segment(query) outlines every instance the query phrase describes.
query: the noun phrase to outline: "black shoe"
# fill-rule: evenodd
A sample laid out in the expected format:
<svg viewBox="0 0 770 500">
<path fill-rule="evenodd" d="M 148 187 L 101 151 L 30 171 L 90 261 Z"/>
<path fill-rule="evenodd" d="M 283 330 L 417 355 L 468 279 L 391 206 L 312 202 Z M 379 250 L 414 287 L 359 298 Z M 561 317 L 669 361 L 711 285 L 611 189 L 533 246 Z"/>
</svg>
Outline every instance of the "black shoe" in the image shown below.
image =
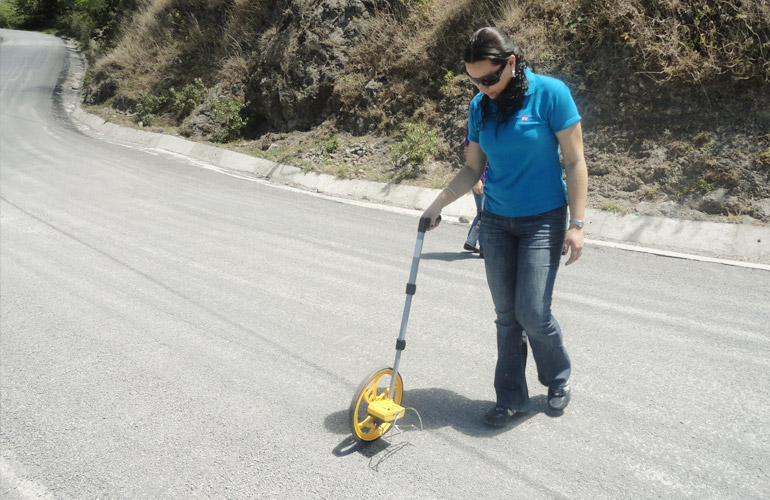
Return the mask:
<svg viewBox="0 0 770 500">
<path fill-rule="evenodd" d="M 501 427 L 507 424 L 516 414 L 515 410 L 508 409 L 497 405 L 489 410 L 485 415 L 484 421 L 486 425 L 493 427 Z"/>
<path fill-rule="evenodd" d="M 470 245 L 471 244 L 465 243 L 463 249 L 464 247 L 464 250 L 475 253 L 479 253 L 480 251 L 480 249 L 478 247 Z"/>
<path fill-rule="evenodd" d="M 548 392 L 548 406 L 552 409 L 558 411 L 563 411 L 567 406 L 569 404 L 571 391 L 568 383 L 563 383 L 553 388 L 550 388 Z"/>
</svg>

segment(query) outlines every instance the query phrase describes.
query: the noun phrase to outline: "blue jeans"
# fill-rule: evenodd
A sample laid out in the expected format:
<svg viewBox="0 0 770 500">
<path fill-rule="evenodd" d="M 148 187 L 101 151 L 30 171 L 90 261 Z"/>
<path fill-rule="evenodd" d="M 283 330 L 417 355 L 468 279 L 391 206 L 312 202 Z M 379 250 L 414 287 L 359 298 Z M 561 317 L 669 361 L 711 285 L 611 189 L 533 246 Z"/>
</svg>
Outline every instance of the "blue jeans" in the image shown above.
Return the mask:
<svg viewBox="0 0 770 500">
<path fill-rule="evenodd" d="M 494 382 L 498 405 L 518 411 L 529 411 L 530 403 L 525 374 L 528 339 L 537 367 L 538 379 L 544 386 L 555 387 L 569 379 L 571 363 L 564 347 L 561 329 L 551 312 L 552 295 L 566 230 L 567 206 L 538 215 L 512 218 L 499 216 L 486 211 L 481 214 L 481 238 L 484 249 L 486 274 L 496 313 L 498 358 L 496 366 Z"/>
</svg>

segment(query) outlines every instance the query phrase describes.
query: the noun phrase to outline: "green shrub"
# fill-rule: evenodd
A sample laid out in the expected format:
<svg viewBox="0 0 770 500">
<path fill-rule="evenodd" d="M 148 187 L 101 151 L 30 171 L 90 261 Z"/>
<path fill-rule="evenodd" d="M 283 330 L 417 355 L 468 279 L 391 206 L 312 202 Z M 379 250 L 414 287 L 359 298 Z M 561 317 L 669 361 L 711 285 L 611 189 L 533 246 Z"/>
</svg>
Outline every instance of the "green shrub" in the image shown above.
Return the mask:
<svg viewBox="0 0 770 500">
<path fill-rule="evenodd" d="M 715 187 L 713 182 L 709 180 L 707 176 L 704 176 L 698 180 L 698 188 L 702 191 L 706 193 L 707 193 L 711 192 L 714 188 Z"/>
<path fill-rule="evenodd" d="M 199 105 L 204 101 L 208 90 L 200 78 L 196 78 L 193 84 L 185 85 L 180 91 L 176 91 L 173 87 L 169 89 L 169 95 L 172 109 L 177 113 L 178 117 L 183 118 L 187 116 Z"/>
<path fill-rule="evenodd" d="M 412 122 L 407 122 L 402 127 L 403 138 L 400 143 L 395 145 L 394 149 L 398 156 L 405 156 L 409 164 L 415 167 L 422 165 L 429 156 L 435 155 L 438 151 L 438 140 L 436 132 L 430 129 L 424 124 Z"/>
<path fill-rule="evenodd" d="M 336 152 L 339 148 L 341 144 L 339 139 L 336 134 L 330 137 L 329 139 L 323 142 L 321 146 L 324 152 L 328 154 Z"/>
<path fill-rule="evenodd" d="M 72 11 L 60 17 L 61 22 L 71 36 L 83 45 L 87 45 L 96 27 L 96 19 L 87 12 L 79 11 Z"/>
<path fill-rule="evenodd" d="M 83 87 L 86 87 L 90 85 L 94 80 L 94 71 L 93 66 L 89 65 L 87 68 L 83 78 L 83 82 L 82 83 Z"/>
<path fill-rule="evenodd" d="M 145 125 L 150 125 L 155 117 L 162 109 L 165 104 L 167 99 L 165 96 L 161 96 L 140 92 L 139 99 L 136 105 L 137 119 Z"/>
<path fill-rule="evenodd" d="M 210 105 L 211 115 L 212 119 L 219 125 L 220 131 L 213 135 L 212 140 L 221 143 L 228 142 L 237 139 L 243 129 L 246 125 L 246 121 L 242 115 L 242 111 L 247 104 L 228 97 L 220 96 L 212 101 Z"/>
<path fill-rule="evenodd" d="M 450 85 L 451 85 L 455 77 L 454 72 L 449 69 L 443 77 L 443 83 L 440 88 L 440 90 L 444 95 L 449 94 Z"/>
</svg>

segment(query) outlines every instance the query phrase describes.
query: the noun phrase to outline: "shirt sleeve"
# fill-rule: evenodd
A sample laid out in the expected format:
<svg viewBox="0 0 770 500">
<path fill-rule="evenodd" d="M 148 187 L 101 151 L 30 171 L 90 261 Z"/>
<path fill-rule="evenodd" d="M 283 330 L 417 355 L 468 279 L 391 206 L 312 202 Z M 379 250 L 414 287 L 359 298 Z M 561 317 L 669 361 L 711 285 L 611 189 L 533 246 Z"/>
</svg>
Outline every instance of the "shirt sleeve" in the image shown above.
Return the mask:
<svg viewBox="0 0 770 500">
<path fill-rule="evenodd" d="M 578 112 L 575 102 L 567 85 L 560 81 L 556 80 L 552 88 L 552 107 L 549 119 L 549 126 L 555 134 L 579 122 L 582 118 Z"/>
<path fill-rule="evenodd" d="M 479 104 L 480 100 L 478 96 L 472 100 L 469 106 L 468 115 L 467 142 L 468 141 L 479 143 L 479 131 L 480 113 Z"/>
</svg>

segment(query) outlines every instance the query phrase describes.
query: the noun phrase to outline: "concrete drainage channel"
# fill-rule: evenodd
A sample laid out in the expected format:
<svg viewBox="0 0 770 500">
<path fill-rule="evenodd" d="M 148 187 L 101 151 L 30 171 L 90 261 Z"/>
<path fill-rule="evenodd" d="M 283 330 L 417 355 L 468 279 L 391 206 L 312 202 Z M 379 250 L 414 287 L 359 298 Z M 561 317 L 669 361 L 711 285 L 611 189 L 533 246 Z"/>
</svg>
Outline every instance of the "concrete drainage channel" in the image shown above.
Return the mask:
<svg viewBox="0 0 770 500">
<path fill-rule="evenodd" d="M 180 155 L 195 161 L 200 165 L 231 175 L 243 174 L 255 178 L 348 202 L 369 203 L 374 206 L 406 209 L 418 215 L 431 203 L 440 190 L 337 178 L 330 175 L 303 171 L 299 168 L 172 136 L 116 125 L 84 111 L 79 106 L 79 89 L 85 69 L 84 60 L 71 43 L 67 42 L 70 53 L 69 73 L 65 79 L 65 97 L 63 107 L 76 121 L 98 134 L 139 147 L 154 149 Z M 770 226 L 692 221 L 633 215 L 620 216 L 599 210 L 586 209 L 586 229 L 587 243 L 665 256 L 747 267 L 770 271 Z M 471 220 L 475 215 L 475 205 L 469 193 L 445 208 L 443 213 L 450 221 Z"/>
</svg>

